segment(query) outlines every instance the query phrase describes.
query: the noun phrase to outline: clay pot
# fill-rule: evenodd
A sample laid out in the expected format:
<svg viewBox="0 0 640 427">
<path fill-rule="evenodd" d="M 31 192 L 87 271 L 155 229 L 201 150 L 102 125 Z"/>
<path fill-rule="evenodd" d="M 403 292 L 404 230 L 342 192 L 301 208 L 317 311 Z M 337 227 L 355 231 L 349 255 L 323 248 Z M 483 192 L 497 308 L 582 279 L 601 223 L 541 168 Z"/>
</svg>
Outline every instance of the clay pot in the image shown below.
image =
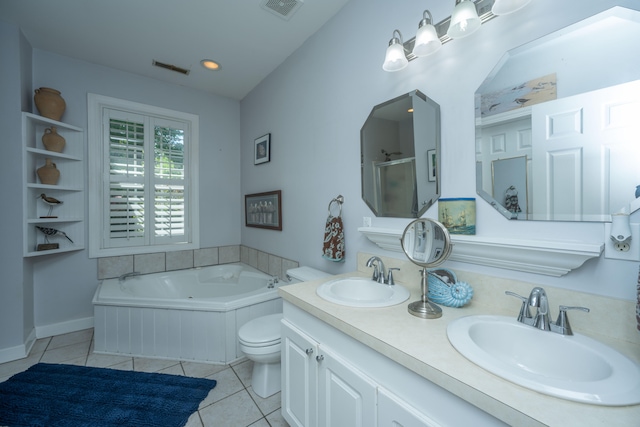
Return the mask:
<svg viewBox="0 0 640 427">
<path fill-rule="evenodd" d="M 50 158 L 45 158 L 45 165 L 37 169 L 37 174 L 42 184 L 52 185 L 56 185 L 60 176 L 60 172 Z"/>
<path fill-rule="evenodd" d="M 38 110 L 43 117 L 50 118 L 59 122 L 66 108 L 66 103 L 62 97 L 60 96 L 61 92 L 50 88 L 42 87 L 35 90 L 34 101 Z"/>
<path fill-rule="evenodd" d="M 44 146 L 46 150 L 61 153 L 63 150 L 66 142 L 64 138 L 57 133 L 57 128 L 53 126 L 50 128 L 46 128 L 42 137 L 42 141 Z"/>
</svg>

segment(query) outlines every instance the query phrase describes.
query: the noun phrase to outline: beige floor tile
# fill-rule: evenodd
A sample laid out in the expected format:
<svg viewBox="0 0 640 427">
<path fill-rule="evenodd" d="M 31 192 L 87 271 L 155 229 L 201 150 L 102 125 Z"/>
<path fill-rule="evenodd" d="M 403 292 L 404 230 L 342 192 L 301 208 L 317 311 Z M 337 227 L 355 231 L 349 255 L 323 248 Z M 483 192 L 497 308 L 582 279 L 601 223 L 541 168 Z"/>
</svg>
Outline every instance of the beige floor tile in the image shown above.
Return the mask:
<svg viewBox="0 0 640 427">
<path fill-rule="evenodd" d="M 199 411 L 203 422 L 204 427 L 237 427 L 248 426 L 264 417 L 263 416 L 247 392 L 243 390 L 234 394 Z"/>
<path fill-rule="evenodd" d="M 244 387 L 231 368 L 228 368 L 207 378 L 216 380 L 217 382 L 216 386 L 202 402 L 199 408 L 203 408 L 223 399 L 244 389 Z"/>
<path fill-rule="evenodd" d="M 50 350 L 71 345 L 80 343 L 91 342 L 93 335 L 93 329 L 86 329 L 79 331 L 75 332 L 61 335 L 53 337 L 52 338 L 46 350 Z"/>
<path fill-rule="evenodd" d="M 268 414 L 281 407 L 281 393 L 279 392 L 273 395 L 266 398 L 262 398 L 255 393 L 251 387 L 247 389 L 251 396 L 254 401 L 260 410 L 264 415 Z"/>
<path fill-rule="evenodd" d="M 248 427 L 270 427 L 270 426 L 266 419 L 264 418 L 263 418 L 253 423 Z"/>
<path fill-rule="evenodd" d="M 191 377 L 201 378 L 205 378 L 214 375 L 214 374 L 229 368 L 229 366 L 227 365 L 212 364 L 192 362 L 181 362 L 185 375 Z"/>
<path fill-rule="evenodd" d="M 266 418 L 268 421 L 271 427 L 289 427 L 289 425 L 286 421 L 282 416 L 280 409 L 279 409 L 267 415 Z"/>
<path fill-rule="evenodd" d="M 251 386 L 251 378 L 253 366 L 253 361 L 247 360 L 237 365 L 232 365 L 233 370 L 238 376 L 245 387 Z"/>
<path fill-rule="evenodd" d="M 87 366 L 98 367 L 109 367 L 123 363 L 128 361 L 132 365 L 133 357 L 129 356 L 112 355 L 102 354 L 90 353 L 87 359 Z"/>
<path fill-rule="evenodd" d="M 135 371 L 142 372 L 157 372 L 180 363 L 175 360 L 161 359 L 143 358 L 139 357 L 134 357 L 133 364 Z"/>
<path fill-rule="evenodd" d="M 53 349 L 51 350 L 47 350 L 43 355 L 40 361 L 44 363 L 61 363 L 81 357 L 88 357 L 90 342 L 87 341 Z"/>
</svg>

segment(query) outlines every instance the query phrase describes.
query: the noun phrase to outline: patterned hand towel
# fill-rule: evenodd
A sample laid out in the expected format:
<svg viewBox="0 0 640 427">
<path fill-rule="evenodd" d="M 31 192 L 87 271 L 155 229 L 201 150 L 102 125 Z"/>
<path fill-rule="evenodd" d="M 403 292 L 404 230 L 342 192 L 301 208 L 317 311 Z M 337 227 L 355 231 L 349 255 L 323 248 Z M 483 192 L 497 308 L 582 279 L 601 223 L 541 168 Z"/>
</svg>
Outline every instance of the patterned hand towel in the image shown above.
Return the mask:
<svg viewBox="0 0 640 427">
<path fill-rule="evenodd" d="M 345 247 L 343 225 L 341 216 L 333 217 L 330 213 L 326 221 L 324 237 L 323 252 L 322 257 L 328 260 L 336 262 L 344 261 L 345 253 Z"/>
</svg>

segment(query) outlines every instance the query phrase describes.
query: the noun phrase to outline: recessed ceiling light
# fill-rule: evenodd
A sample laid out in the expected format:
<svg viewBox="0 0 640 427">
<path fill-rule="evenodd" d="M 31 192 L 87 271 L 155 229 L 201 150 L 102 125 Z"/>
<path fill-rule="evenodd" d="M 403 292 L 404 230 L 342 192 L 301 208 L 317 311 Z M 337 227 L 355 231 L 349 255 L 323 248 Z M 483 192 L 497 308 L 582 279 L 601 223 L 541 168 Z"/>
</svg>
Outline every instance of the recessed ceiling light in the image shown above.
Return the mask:
<svg viewBox="0 0 640 427">
<path fill-rule="evenodd" d="M 209 59 L 203 59 L 201 62 L 202 66 L 210 70 L 218 70 L 221 68 L 219 63 Z"/>
</svg>

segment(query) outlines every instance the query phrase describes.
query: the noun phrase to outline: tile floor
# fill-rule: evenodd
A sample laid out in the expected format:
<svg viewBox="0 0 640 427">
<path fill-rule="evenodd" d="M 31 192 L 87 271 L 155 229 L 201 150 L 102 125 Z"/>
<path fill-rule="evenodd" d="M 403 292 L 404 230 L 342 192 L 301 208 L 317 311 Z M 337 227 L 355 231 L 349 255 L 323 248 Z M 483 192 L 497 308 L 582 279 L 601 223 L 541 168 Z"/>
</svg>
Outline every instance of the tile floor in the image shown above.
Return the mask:
<svg viewBox="0 0 640 427">
<path fill-rule="evenodd" d="M 189 418 L 186 427 L 288 427 L 280 412 L 280 392 L 265 399 L 258 397 L 251 388 L 251 375 L 252 361 L 246 360 L 230 365 L 222 365 L 120 356 L 93 354 L 93 328 L 81 331 L 37 340 L 27 358 L 0 364 L 0 383 L 13 375 L 27 369 L 38 362 L 59 363 L 149 372 L 159 372 L 163 373 L 215 379 L 219 382 L 199 407 L 198 411 Z"/>
</svg>

